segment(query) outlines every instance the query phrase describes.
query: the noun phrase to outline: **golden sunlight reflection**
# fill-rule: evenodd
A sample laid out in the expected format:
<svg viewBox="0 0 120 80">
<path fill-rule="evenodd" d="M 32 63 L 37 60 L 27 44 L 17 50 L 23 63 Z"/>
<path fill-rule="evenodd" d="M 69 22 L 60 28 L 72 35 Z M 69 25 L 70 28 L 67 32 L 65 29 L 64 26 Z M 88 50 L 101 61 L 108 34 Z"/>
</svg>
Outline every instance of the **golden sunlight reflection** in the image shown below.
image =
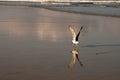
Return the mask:
<svg viewBox="0 0 120 80">
<path fill-rule="evenodd" d="M 61 27 L 60 25 L 49 23 L 43 24 L 45 23 L 42 24 L 38 24 L 36 28 L 36 34 L 38 39 L 41 40 L 49 40 L 55 42 L 61 40 L 59 39 L 63 39 L 63 37 L 65 37 L 69 36 L 69 32 L 67 32 L 67 28 L 64 28 L 68 26 L 65 26 Z"/>
<path fill-rule="evenodd" d="M 66 38 L 68 37 L 72 37 L 71 36 L 69 32 L 68 25 L 71 25 L 69 24 L 64 24 L 64 25 L 57 23 L 58 24 L 54 23 L 34 23 L 34 27 L 29 27 L 29 25 L 33 25 L 31 23 L 29 24 L 24 23 L 20 24 L 22 23 L 12 22 L 7 22 L 7 25 L 6 22 L 1 22 L 1 26 L 3 27 L 0 28 L 0 32 L 3 34 L 7 34 L 8 36 L 19 37 L 24 37 L 30 35 L 32 35 L 36 37 L 37 39 L 42 40 L 47 40 L 55 42 Z M 99 21 L 99 24 L 95 24 L 88 23 L 87 25 L 82 24 L 86 27 L 84 27 L 85 29 L 84 28 L 83 33 L 88 34 L 90 32 L 98 32 L 102 33 L 100 32 L 104 33 L 102 32 L 107 33 L 105 32 L 112 34 L 110 35 L 119 36 L 120 31 L 120 27 L 117 26 L 119 26 L 118 22 L 112 22 L 117 24 L 115 25 L 116 24 L 111 24 L 111 25 L 108 23 L 105 24 L 102 20 L 102 22 L 103 24 L 101 24 L 100 25 L 101 21 Z M 81 26 L 78 24 L 77 24 L 77 26 Z M 79 27 L 75 27 L 77 28 Z M 88 33 L 85 33 L 86 32 Z"/>
<path fill-rule="evenodd" d="M 7 27 L 1 27 L 0 30 L 2 33 L 7 34 L 10 36 L 21 37 L 22 37 L 32 34 L 34 36 L 35 36 L 40 40 L 47 40 L 54 41 L 54 42 L 59 40 L 62 39 L 64 38 L 62 37 L 69 37 L 71 36 L 69 32 L 68 30 L 67 32 L 67 26 L 63 26 L 66 27 L 63 31 L 62 27 L 58 27 L 53 25 L 52 23 L 52 25 L 48 24 L 49 25 L 43 25 L 41 28 L 41 25 L 38 25 L 38 27 L 30 28 L 32 27 L 21 27 L 17 25 L 19 24 L 13 24 L 15 25 L 8 23 L 10 24 L 6 24 L 11 26 Z M 101 26 L 99 27 L 93 28 L 95 27 L 90 26 L 86 26 L 87 28 L 87 32 L 91 32 L 95 31 L 95 32 L 97 31 L 104 32 L 106 31 L 112 34 L 113 35 L 119 35 L 120 30 L 119 27 L 115 26 L 116 27 L 108 27 L 110 28 L 106 27 L 106 28 Z M 34 31 L 34 34 L 30 33 Z M 4 26 L 6 25 L 5 23 Z"/>
<path fill-rule="evenodd" d="M 57 29 L 53 27 L 53 29 L 50 25 L 49 27 L 47 26 L 43 26 L 41 27 L 37 27 L 37 29 L 36 30 L 38 39 L 43 40 L 47 40 L 48 39 L 52 41 L 54 41 L 59 40 L 57 39 L 61 36 L 58 36 L 58 30 Z"/>
<path fill-rule="evenodd" d="M 25 28 L 21 27 L 17 27 L 14 23 L 14 25 L 9 24 L 12 26 L 6 27 L 1 27 L 0 30 L 2 32 L 5 34 L 8 34 L 9 36 L 13 35 L 11 36 L 20 37 L 25 36 L 26 33 Z M 7 25 L 8 25 L 8 24 L 7 23 Z"/>
<path fill-rule="evenodd" d="M 38 27 L 37 30 L 37 35 L 38 39 L 43 40 L 47 40 L 48 39 L 52 41 L 56 41 L 59 37 L 57 36 L 57 32 L 55 31 L 48 31 L 50 30 L 46 31 L 44 28 Z M 49 32 L 49 33 L 48 34 L 48 32 Z"/>
</svg>

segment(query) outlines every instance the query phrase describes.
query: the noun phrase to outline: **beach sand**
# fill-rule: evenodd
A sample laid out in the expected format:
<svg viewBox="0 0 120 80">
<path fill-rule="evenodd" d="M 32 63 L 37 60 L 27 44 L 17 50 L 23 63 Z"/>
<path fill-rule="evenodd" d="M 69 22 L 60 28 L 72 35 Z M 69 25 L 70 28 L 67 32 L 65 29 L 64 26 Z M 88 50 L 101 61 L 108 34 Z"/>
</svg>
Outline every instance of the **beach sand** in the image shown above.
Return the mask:
<svg viewBox="0 0 120 80">
<path fill-rule="evenodd" d="M 17 6 L 19 7 L 11 6 L 0 6 L 0 80 L 120 80 L 120 61 L 120 29 L 119 24 L 120 26 L 120 18 L 114 17 L 99 16 L 78 14 L 54 11 L 38 8 L 25 7 Z M 68 64 L 70 64 L 72 58 L 72 54 L 71 52 L 74 48 L 72 44 L 72 36 L 69 30 L 68 25 L 73 25 L 75 29 L 76 33 L 79 30 L 81 25 L 85 25 L 79 39 L 80 45 L 78 46 L 79 54 L 80 61 L 84 64 L 82 68 L 76 60 L 76 62 L 73 66 L 72 68 L 68 69 Z"/>
</svg>

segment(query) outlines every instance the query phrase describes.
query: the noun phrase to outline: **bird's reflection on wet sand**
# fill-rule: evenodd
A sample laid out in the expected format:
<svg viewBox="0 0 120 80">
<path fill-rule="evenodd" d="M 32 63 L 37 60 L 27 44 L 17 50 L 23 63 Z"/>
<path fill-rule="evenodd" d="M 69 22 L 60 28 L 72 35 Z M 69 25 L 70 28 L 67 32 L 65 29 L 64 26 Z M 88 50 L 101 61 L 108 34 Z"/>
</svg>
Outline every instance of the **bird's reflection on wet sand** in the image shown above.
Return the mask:
<svg viewBox="0 0 120 80">
<path fill-rule="evenodd" d="M 76 62 L 76 60 L 77 60 L 82 68 L 83 65 L 81 61 L 80 62 L 79 55 L 80 51 L 78 49 L 74 49 L 71 51 L 72 55 L 72 59 L 70 63 L 69 65 L 68 63 L 68 68 L 72 68 L 73 66 Z"/>
</svg>

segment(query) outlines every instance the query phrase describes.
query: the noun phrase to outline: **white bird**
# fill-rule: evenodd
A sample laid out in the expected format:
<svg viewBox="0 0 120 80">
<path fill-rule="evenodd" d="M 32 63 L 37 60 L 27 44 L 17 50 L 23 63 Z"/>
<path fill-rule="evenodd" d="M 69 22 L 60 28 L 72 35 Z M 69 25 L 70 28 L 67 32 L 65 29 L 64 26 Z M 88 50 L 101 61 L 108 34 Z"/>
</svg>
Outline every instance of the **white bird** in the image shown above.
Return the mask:
<svg viewBox="0 0 120 80">
<path fill-rule="evenodd" d="M 72 40 L 72 41 L 74 45 L 78 45 L 79 43 L 78 38 L 79 40 L 79 36 L 81 32 L 81 31 L 83 28 L 83 27 L 82 25 L 77 35 L 76 34 L 74 29 L 70 26 L 69 27 L 69 28 L 72 34 L 73 39 Z"/>
<path fill-rule="evenodd" d="M 75 64 L 76 60 L 77 59 L 80 65 L 80 66 L 84 66 L 83 65 L 78 56 L 79 52 L 79 51 L 75 49 L 73 50 L 72 51 L 72 58 L 71 62 L 68 66 L 68 68 L 70 68 Z"/>
</svg>

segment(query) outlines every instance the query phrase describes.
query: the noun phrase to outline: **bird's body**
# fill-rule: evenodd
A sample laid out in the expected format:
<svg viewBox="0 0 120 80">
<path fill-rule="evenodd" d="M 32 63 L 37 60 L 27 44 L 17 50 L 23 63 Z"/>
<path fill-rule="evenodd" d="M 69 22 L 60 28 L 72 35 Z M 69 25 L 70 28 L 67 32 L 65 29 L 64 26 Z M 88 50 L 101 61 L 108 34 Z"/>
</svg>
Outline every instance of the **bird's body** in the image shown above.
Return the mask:
<svg viewBox="0 0 120 80">
<path fill-rule="evenodd" d="M 69 27 L 69 28 L 72 34 L 73 40 L 72 38 L 72 42 L 74 45 L 78 45 L 79 43 L 79 41 L 78 41 L 80 33 L 83 28 L 83 26 L 81 27 L 77 35 L 76 34 L 74 29 L 70 26 Z"/>
<path fill-rule="evenodd" d="M 74 45 L 78 45 L 80 43 L 78 41 L 74 40 L 72 40 L 72 42 Z"/>
</svg>

